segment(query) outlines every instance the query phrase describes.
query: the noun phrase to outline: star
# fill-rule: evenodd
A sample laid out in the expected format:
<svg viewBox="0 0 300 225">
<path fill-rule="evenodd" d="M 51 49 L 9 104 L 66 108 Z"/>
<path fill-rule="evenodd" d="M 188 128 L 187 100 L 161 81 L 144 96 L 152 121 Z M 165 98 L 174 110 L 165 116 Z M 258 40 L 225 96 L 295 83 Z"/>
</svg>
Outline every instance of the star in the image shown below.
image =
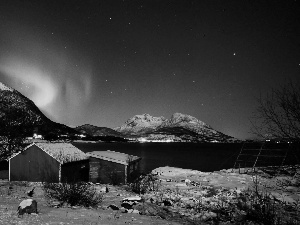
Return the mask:
<svg viewBox="0 0 300 225">
<path fill-rule="evenodd" d="M 234 57 L 236 54 L 237 53 L 233 53 Z"/>
</svg>

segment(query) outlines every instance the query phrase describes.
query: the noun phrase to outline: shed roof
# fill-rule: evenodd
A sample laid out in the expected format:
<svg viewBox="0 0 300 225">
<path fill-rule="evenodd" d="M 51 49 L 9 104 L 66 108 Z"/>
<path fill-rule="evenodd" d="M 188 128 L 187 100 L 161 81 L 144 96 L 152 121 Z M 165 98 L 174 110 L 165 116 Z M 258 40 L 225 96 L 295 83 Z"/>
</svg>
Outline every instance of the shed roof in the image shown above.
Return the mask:
<svg viewBox="0 0 300 225">
<path fill-rule="evenodd" d="M 86 153 L 87 156 L 93 157 L 117 163 L 125 165 L 127 165 L 131 162 L 136 161 L 141 159 L 140 157 L 127 154 L 113 151 L 108 150 L 106 151 L 95 151 Z"/>
<path fill-rule="evenodd" d="M 25 151 L 29 148 L 34 145 L 38 147 L 39 148 L 58 161 L 59 163 L 64 164 L 64 163 L 78 161 L 88 159 L 88 156 L 83 152 L 71 144 L 69 143 L 33 143 L 25 148 L 24 151 Z M 20 153 L 16 153 L 18 154 L 13 155 L 10 159 L 14 157 Z"/>
</svg>

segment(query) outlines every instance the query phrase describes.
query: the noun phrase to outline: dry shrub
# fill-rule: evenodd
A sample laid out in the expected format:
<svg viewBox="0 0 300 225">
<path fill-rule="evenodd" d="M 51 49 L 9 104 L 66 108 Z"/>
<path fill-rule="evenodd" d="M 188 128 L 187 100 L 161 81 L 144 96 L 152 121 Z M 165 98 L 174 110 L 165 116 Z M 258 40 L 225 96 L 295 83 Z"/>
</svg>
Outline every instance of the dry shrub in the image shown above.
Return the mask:
<svg viewBox="0 0 300 225">
<path fill-rule="evenodd" d="M 103 199 L 103 195 L 98 193 L 97 192 L 94 186 L 88 183 L 84 182 L 78 182 L 76 183 L 45 183 L 43 184 L 44 194 L 46 198 L 48 201 L 53 199 L 57 200 L 62 203 L 60 204 L 66 203 L 72 206 L 78 205 L 76 206 L 93 207 L 97 207 L 97 205 L 101 203 Z"/>
<path fill-rule="evenodd" d="M 157 175 L 150 173 L 151 174 L 144 175 L 140 175 L 134 182 L 129 184 L 130 187 L 133 192 L 140 194 L 144 194 L 148 192 L 149 191 L 158 191 L 159 187 L 160 187 L 160 183 L 157 177 Z"/>
</svg>

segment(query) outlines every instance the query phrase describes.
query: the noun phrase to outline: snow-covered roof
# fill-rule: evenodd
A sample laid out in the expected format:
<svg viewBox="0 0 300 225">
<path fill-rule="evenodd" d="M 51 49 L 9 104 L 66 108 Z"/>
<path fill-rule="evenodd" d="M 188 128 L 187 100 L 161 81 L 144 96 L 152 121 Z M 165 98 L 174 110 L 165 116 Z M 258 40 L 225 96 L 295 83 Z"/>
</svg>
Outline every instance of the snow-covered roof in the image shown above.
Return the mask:
<svg viewBox="0 0 300 225">
<path fill-rule="evenodd" d="M 93 157 L 117 163 L 125 165 L 127 165 L 131 162 L 136 161 L 141 159 L 140 157 L 127 154 L 113 151 L 108 150 L 106 151 L 95 151 L 86 153 L 87 156 Z"/>
<path fill-rule="evenodd" d="M 33 143 L 25 148 L 24 151 L 26 151 L 26 150 L 34 145 L 41 149 L 42 150 L 55 159 L 61 164 L 88 159 L 87 155 L 79 149 L 69 143 Z M 10 159 L 14 157 L 21 153 L 16 153 L 18 154 L 13 155 Z"/>
</svg>

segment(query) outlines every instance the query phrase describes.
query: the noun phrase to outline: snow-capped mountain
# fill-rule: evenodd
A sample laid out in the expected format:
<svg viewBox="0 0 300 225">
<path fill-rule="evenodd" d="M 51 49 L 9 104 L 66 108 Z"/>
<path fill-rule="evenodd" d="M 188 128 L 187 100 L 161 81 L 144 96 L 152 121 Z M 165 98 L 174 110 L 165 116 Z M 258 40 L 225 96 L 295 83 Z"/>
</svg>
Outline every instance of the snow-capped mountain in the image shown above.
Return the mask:
<svg viewBox="0 0 300 225">
<path fill-rule="evenodd" d="M 133 117 L 127 120 L 124 124 L 119 127 L 114 128 L 114 130 L 120 132 L 124 134 L 133 134 L 131 135 L 147 133 L 153 131 L 164 122 L 167 120 L 163 117 L 154 117 L 148 114 L 143 114 L 141 115 L 136 115 Z"/>
<path fill-rule="evenodd" d="M 84 133 L 93 136 L 104 136 L 127 137 L 135 136 L 136 138 L 143 137 L 149 138 L 155 140 L 172 140 L 176 141 L 215 142 L 213 141 L 222 142 L 234 141 L 235 139 L 218 131 L 215 130 L 205 123 L 192 116 L 179 113 L 174 113 L 169 120 L 161 116 L 159 117 L 155 117 L 148 114 L 137 115 L 129 119 L 122 125 L 113 129 L 102 127 L 98 127 L 86 124 L 73 129 L 65 125 L 53 122 L 43 114 L 35 104 L 30 100 L 17 91 L 0 82 L 0 127 L 8 121 L 9 121 L 10 116 L 21 112 L 25 119 L 20 122 L 25 122 L 31 128 L 31 132 L 38 129 L 39 133 L 44 134 L 52 133 L 59 134 L 73 134 Z"/>
<path fill-rule="evenodd" d="M 232 141 L 234 138 L 215 130 L 211 127 L 205 123 L 192 116 L 180 113 L 174 113 L 169 120 L 162 117 L 154 117 L 148 114 L 138 115 L 135 116 L 126 121 L 122 126 L 115 128 L 115 130 L 122 133 L 126 135 L 131 135 L 155 138 L 161 138 L 169 136 L 175 136 L 177 141 L 184 140 L 209 142 L 213 141 L 222 142 Z"/>
</svg>

